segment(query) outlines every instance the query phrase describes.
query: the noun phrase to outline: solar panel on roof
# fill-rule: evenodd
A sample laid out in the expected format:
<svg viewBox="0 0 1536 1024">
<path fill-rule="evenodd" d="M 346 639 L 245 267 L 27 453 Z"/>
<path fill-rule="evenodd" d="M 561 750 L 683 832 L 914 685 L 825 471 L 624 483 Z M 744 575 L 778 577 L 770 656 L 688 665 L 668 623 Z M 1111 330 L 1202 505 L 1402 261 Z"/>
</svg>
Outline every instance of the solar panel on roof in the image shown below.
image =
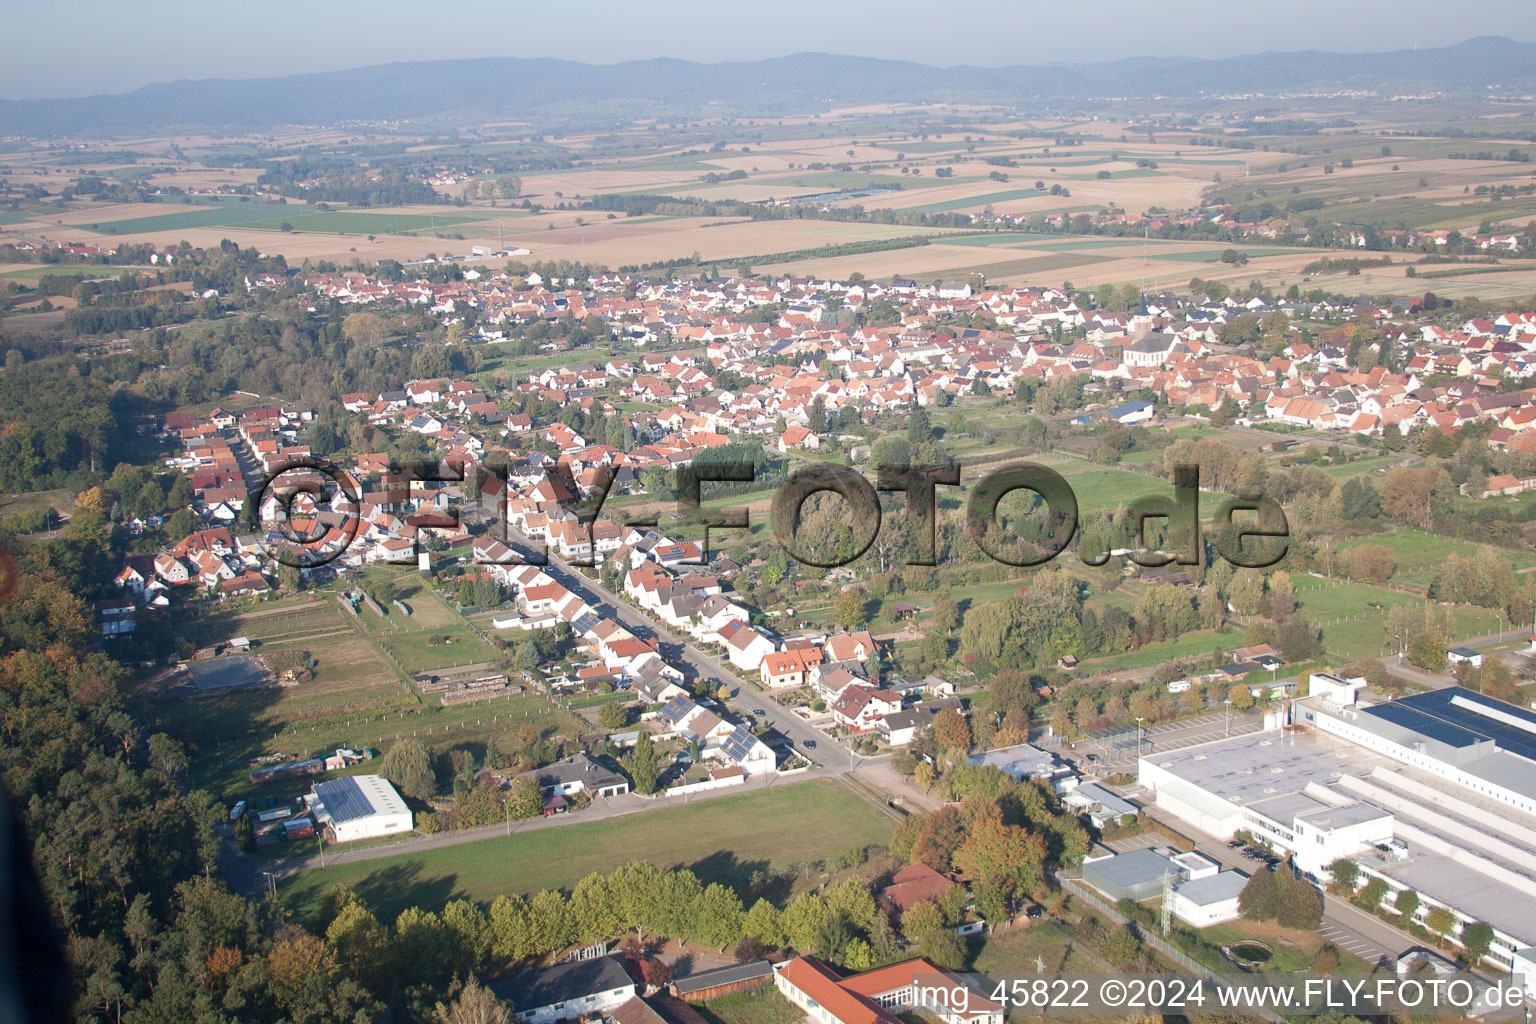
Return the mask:
<svg viewBox="0 0 1536 1024">
<path fill-rule="evenodd" d="M 317 784 L 314 789 L 333 821 L 344 822 L 368 816 L 374 813 L 374 808 L 355 779 L 346 777 Z"/>
<path fill-rule="evenodd" d="M 731 758 L 738 761 L 743 760 L 750 751 L 753 745 L 753 738 L 745 727 L 738 726 L 722 743 L 722 750 Z"/>
<path fill-rule="evenodd" d="M 1450 687 L 1414 695 L 1367 709 L 1364 713 L 1418 733 L 1425 737 L 1456 748 L 1463 748 L 1479 742 L 1493 741 L 1500 749 L 1536 760 L 1536 715 L 1524 708 L 1496 700 L 1462 687 Z"/>
</svg>

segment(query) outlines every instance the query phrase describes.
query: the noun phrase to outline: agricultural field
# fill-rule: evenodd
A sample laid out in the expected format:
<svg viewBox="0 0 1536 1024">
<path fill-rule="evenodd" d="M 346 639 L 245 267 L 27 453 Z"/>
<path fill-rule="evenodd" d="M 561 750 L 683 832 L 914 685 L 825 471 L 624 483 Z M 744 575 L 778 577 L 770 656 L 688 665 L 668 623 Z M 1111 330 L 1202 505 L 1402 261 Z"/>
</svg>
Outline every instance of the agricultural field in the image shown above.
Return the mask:
<svg viewBox="0 0 1536 1024">
<path fill-rule="evenodd" d="M 690 258 L 730 271 L 746 263 L 759 272 L 886 278 L 899 274 L 926 279 L 983 275 L 992 283 L 1049 285 L 1145 282 L 1148 288 L 1183 287 L 1192 275 L 1243 286 L 1255 278 L 1276 289 L 1295 284 L 1349 292 L 1409 292 L 1404 270 L 1420 257 L 1401 254 L 1391 266 L 1306 274 L 1321 251 L 1242 243 L 1246 266 L 1221 264 L 1222 244 L 1033 234 L 1008 225 L 995 234 L 927 225 L 819 220 L 749 220 L 728 216 L 635 216 L 579 209 L 587 199 L 622 194 L 752 203 L 801 198 L 808 209 L 863 210 L 893 219 L 987 213 L 1018 215 L 1192 210 L 1214 201 L 1254 211 L 1253 219 L 1307 216 L 1380 229 L 1431 226 L 1472 230 L 1488 218 L 1522 224 L 1536 214 L 1536 196 L 1517 190 L 1530 182 L 1529 166 L 1511 161 L 1451 159 L 1467 143 L 1450 135 L 1486 132 L 1480 117 L 1402 105 L 1375 108 L 1350 131 L 1279 131 L 1223 146 L 1216 127 L 1158 133 L 1117 121 L 991 116 L 974 125 L 953 109 L 939 118 L 960 127 L 943 131 L 933 110 L 850 108 L 725 128 L 747 144 L 692 149 L 646 137 L 654 126 L 637 125 L 614 136 L 577 134 L 517 145 L 568 164 L 525 169 L 519 201 L 483 198 L 475 181 L 434 187 L 460 205 L 317 209 L 298 200 L 208 194 L 208 190 L 254 186 L 259 169 L 218 166 L 231 151 L 284 143 L 263 138 L 187 139 L 172 153 L 163 139 L 143 140 L 155 163 L 60 164 L 43 152 L 15 162 L 11 181 L 46 185 L 63 170 L 201 191 L 156 202 L 46 201 L 0 212 L 0 227 L 40 238 L 217 245 L 224 237 L 291 260 L 409 259 L 447 250 L 465 258 L 473 245 L 515 244 L 538 260 L 555 259 L 618 267 Z M 1517 261 L 1503 266 L 1424 266 L 1444 296 L 1527 296 L 1536 290 L 1536 269 Z M 864 243 L 914 234 L 948 236 L 940 245 L 786 260 L 782 254 L 850 242 Z M 345 153 L 371 137 L 316 131 L 305 143 Z M 460 149 L 491 157 L 508 145 L 489 138 Z M 1513 132 L 1532 119 L 1517 109 L 1505 120 Z M 1483 186 L 1516 190 L 1498 199 L 1473 192 Z M 209 167 L 198 162 L 200 153 L 220 157 Z M 422 152 L 442 144 L 421 138 Z"/>
<path fill-rule="evenodd" d="M 244 769 L 222 766 L 262 754 L 285 753 L 303 756 L 337 745 L 374 743 L 382 736 L 385 720 L 420 707 L 417 696 L 329 597 L 253 606 L 255 611 L 217 614 L 187 624 L 187 636 L 201 647 L 243 636 L 253 640 L 253 654 L 270 656 L 307 651 L 313 662 L 314 677 L 291 686 L 263 686 L 203 694 L 147 692 L 144 697 L 146 725 L 153 731 L 166 731 L 188 745 L 194 782 L 225 793 L 248 786 Z"/>
<path fill-rule="evenodd" d="M 570 886 L 592 871 L 608 871 L 631 859 L 647 860 L 665 868 L 689 867 L 705 882 L 721 882 L 745 891 L 754 872 L 775 870 L 822 860 L 858 847 L 885 844 L 891 836 L 891 819 L 870 803 L 832 780 L 810 780 L 701 801 L 657 808 L 617 818 L 543 829 L 396 857 L 306 870 L 280 887 L 283 902 L 301 918 L 311 916 L 323 891 L 337 882 L 352 887 L 388 921 L 409 905 L 436 908 L 454 898 L 468 898 L 488 904 L 498 894 Z"/>
</svg>

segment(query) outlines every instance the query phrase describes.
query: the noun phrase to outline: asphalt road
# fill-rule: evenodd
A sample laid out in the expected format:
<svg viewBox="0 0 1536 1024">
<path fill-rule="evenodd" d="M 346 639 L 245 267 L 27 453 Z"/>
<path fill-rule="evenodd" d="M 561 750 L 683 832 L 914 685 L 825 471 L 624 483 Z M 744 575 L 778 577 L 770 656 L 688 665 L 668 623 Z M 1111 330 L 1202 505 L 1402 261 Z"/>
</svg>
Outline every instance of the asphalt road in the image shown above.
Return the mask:
<svg viewBox="0 0 1536 1024">
<path fill-rule="evenodd" d="M 657 809 L 795 783 L 836 774 L 817 767 L 791 776 L 758 775 L 737 786 L 705 791 L 681 797 L 643 796 L 634 793 L 597 798 L 583 811 L 521 819 L 473 828 L 425 835 L 414 834 L 395 842 L 357 847 L 327 847 L 323 864 L 334 865 L 397 857 L 502 836 L 606 820 Z M 257 898 L 268 885 L 268 872 L 279 882 L 305 870 L 323 866 L 315 840 L 295 840 L 291 846 L 298 851 L 314 850 L 314 855 L 275 863 L 240 854 L 233 843 L 231 830 L 221 853 L 221 869 L 235 890 Z"/>
<path fill-rule="evenodd" d="M 1412 665 L 1405 656 L 1400 655 L 1384 659 L 1383 663 L 1390 673 L 1432 689 L 1446 688 L 1457 684 L 1455 678 L 1448 671 L 1444 673 L 1429 673 Z M 1452 646 L 1462 646 L 1479 649 L 1519 640 L 1523 636 L 1529 636 L 1524 630 L 1513 627 L 1509 630 L 1464 641 L 1458 641 Z M 1518 650 L 1513 652 L 1503 652 L 1507 655 L 1512 655 L 1517 659 L 1524 655 Z M 1519 668 L 1518 660 L 1511 661 L 1511 668 Z"/>
<path fill-rule="evenodd" d="M 1413 947 L 1421 945 L 1418 940 L 1345 901 L 1323 892 L 1324 911 L 1322 923 L 1316 931 L 1336 945 L 1374 964 L 1384 957 L 1393 958 Z M 1179 818 L 1148 804 L 1143 812 L 1197 841 L 1198 851 L 1221 863 L 1223 867 L 1236 869 L 1250 875 L 1256 870 L 1264 869 L 1262 863 L 1244 858 L 1239 850 L 1228 849 L 1225 841 L 1208 835 Z"/>
<path fill-rule="evenodd" d="M 582 812 L 513 821 L 509 831 L 523 832 L 603 820 L 658 808 L 814 778 L 835 777 L 860 768 L 883 782 L 885 758 L 863 758 L 852 753 L 772 699 L 744 683 L 721 661 L 647 616 L 550 551 L 543 570 L 604 615 L 615 619 L 641 637 L 656 637 L 668 662 L 680 666 L 687 680 L 713 690 L 723 682 L 733 687 L 732 706 L 746 717 L 775 729 L 815 763 L 813 768 L 792 776 L 760 775 L 739 786 L 713 790 L 680 798 L 653 798 L 632 794 L 599 799 Z M 326 852 L 325 864 L 337 864 L 391 857 L 465 843 L 507 834 L 510 827 L 506 823 L 430 835 L 415 835 L 400 842 Z M 239 854 L 230 833 L 221 856 L 221 868 L 234 889 L 256 897 L 267 887 L 269 871 L 277 881 L 321 864 L 320 855 L 277 865 Z M 508 543 L 532 563 L 539 549 L 528 539 L 508 530 Z"/>
<path fill-rule="evenodd" d="M 584 575 L 553 551 L 548 551 L 544 571 L 604 615 L 616 620 L 639 636 L 656 638 L 660 643 L 663 657 L 684 673 L 685 678 L 697 688 L 701 682 L 706 689 L 713 690 L 723 682 L 732 687 L 732 705 L 787 737 L 795 747 L 814 761 L 826 760 L 829 773 L 840 774 L 850 769 L 848 751 L 838 749 L 833 740 L 777 702 L 739 679 L 733 670 L 713 655 L 639 611 L 624 598 Z M 508 528 L 508 543 L 530 562 L 537 556 L 538 548 L 533 542 Z"/>
</svg>

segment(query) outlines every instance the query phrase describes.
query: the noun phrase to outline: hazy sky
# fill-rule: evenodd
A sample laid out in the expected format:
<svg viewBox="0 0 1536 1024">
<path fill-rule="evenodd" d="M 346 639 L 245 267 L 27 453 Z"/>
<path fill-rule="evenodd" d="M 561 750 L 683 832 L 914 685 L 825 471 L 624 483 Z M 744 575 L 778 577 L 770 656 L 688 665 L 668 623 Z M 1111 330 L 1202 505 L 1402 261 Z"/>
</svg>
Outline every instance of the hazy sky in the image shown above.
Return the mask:
<svg viewBox="0 0 1536 1024">
<path fill-rule="evenodd" d="M 702 61 L 742 60 L 813 51 L 906 59 L 943 66 L 1093 61 L 1133 56 L 1227 56 L 1273 50 L 1387 50 L 1444 45 L 1484 34 L 1536 41 L 1533 0 L 1071 0 L 947 3 L 930 0 L 730 2 L 726 0 L 567 0 L 563 2 L 498 0 L 333 2 L 329 0 L 50 0 L 28 3 L 12 1 L 0 7 L 0 98 L 13 99 L 130 91 L 150 82 L 216 77 L 263 77 L 392 62 L 487 56 L 556 57 L 600 63 L 665 56 Z"/>
</svg>

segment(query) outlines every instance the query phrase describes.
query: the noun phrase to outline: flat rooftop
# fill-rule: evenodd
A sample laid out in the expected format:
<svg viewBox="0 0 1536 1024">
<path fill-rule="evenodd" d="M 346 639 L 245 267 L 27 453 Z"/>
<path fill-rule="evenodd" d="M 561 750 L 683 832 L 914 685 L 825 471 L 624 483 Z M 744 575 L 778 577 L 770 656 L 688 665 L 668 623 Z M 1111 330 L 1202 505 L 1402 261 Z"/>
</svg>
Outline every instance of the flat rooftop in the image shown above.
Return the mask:
<svg viewBox="0 0 1536 1024">
<path fill-rule="evenodd" d="M 1171 771 L 1195 785 L 1236 804 L 1250 805 L 1283 794 L 1300 794 L 1309 782 L 1327 786 L 1346 774 L 1360 775 L 1398 762 L 1316 729 L 1290 729 L 1247 734 L 1175 751 L 1148 755 L 1141 760 Z M 1315 809 L 1325 805 L 1308 797 L 1306 804 L 1298 804 L 1298 810 Z"/>
<path fill-rule="evenodd" d="M 1500 749 L 1536 761 L 1536 713 L 1520 706 L 1499 701 L 1462 687 L 1450 687 L 1412 695 L 1360 710 L 1362 717 L 1368 716 L 1400 726 L 1455 748 L 1462 748 L 1491 740 Z"/>
<path fill-rule="evenodd" d="M 1536 946 L 1536 896 L 1485 871 L 1485 861 L 1526 878 L 1536 878 L 1536 817 L 1435 775 L 1313 728 L 1251 734 L 1142 758 L 1233 805 L 1252 808 L 1281 821 L 1294 814 L 1316 824 L 1344 825 L 1389 814 L 1394 818 L 1394 834 L 1408 849 L 1407 859 L 1371 866 L 1429 897 L 1489 923 L 1502 932 Z M 1439 853 L 1405 832 L 1418 829 L 1455 852 Z M 1318 790 L 1306 791 L 1309 784 L 1325 787 L 1340 801 L 1360 801 L 1338 807 L 1319 797 L 1328 795 Z"/>
</svg>

